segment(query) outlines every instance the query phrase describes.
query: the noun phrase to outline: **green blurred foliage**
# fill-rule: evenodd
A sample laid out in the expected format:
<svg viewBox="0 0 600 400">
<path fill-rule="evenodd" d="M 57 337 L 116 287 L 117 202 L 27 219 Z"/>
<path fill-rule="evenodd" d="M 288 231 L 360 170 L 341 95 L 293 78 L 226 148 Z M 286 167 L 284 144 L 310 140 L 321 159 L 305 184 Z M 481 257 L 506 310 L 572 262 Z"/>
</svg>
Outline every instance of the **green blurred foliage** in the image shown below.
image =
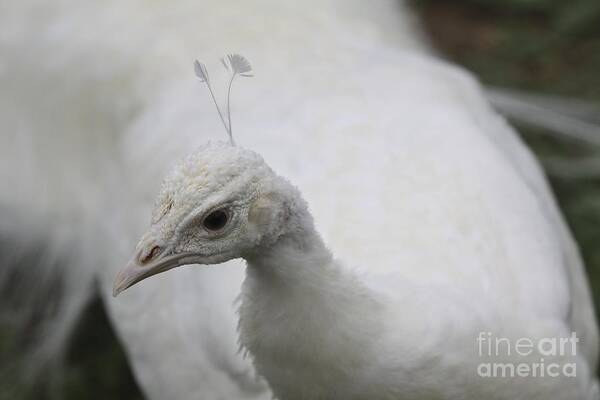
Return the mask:
<svg viewBox="0 0 600 400">
<path fill-rule="evenodd" d="M 29 376 L 23 372 L 27 370 L 22 368 L 27 361 L 19 357 L 19 352 L 23 351 L 23 341 L 14 335 L 14 330 L 11 324 L 0 324 L 0 396 L 0 400 L 59 400 L 63 399 L 82 400 L 118 400 L 142 400 L 143 396 L 134 380 L 125 355 L 113 332 L 100 299 L 96 298 L 84 311 L 83 318 L 79 321 L 68 346 L 64 359 L 56 361 L 56 365 L 42 369 L 43 376 Z"/>
<path fill-rule="evenodd" d="M 476 73 L 485 83 L 507 87 L 517 87 L 522 90 L 573 96 L 597 101 L 600 97 L 600 17 L 600 0 L 557 1 L 553 0 L 459 0 L 451 1 L 421 0 L 415 2 L 425 18 L 427 29 L 436 44 L 452 59 Z"/>
</svg>

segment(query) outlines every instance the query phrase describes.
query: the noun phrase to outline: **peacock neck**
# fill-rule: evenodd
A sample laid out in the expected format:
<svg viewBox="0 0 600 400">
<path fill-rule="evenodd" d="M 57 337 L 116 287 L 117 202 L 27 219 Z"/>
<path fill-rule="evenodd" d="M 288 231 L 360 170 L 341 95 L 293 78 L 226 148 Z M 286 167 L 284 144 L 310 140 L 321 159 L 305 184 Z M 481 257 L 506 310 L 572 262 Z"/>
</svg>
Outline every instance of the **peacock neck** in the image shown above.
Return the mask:
<svg viewBox="0 0 600 400">
<path fill-rule="evenodd" d="M 299 230 L 282 235 L 275 243 L 246 258 L 248 266 L 248 273 L 258 279 L 266 279 L 272 284 L 296 287 L 313 286 L 320 281 L 319 276 L 331 268 L 333 260 L 332 254 L 326 247 L 318 233 L 311 226 L 306 226 Z"/>
<path fill-rule="evenodd" d="M 362 310 L 370 315 L 378 309 L 376 297 L 364 284 L 352 269 L 335 259 L 315 229 L 311 225 L 305 229 L 281 237 L 275 244 L 253 256 L 246 257 L 247 265 L 244 291 L 253 305 L 264 301 L 282 305 L 289 304 L 295 311 L 304 310 L 314 315 L 316 308 L 325 314 L 329 313 L 333 320 L 340 321 L 335 314 L 346 315 L 361 315 Z M 344 322 L 351 325 L 356 321 L 349 319 Z M 301 312 L 296 317 L 302 318 Z M 282 309 L 283 314 L 287 311 Z"/>
<path fill-rule="evenodd" d="M 310 387 L 310 396 L 302 398 L 332 398 L 329 392 L 332 387 L 348 387 L 356 368 L 365 368 L 371 353 L 371 348 L 382 330 L 380 326 L 382 307 L 376 298 L 350 270 L 334 259 L 311 223 L 290 222 L 295 228 L 281 237 L 272 245 L 247 258 L 247 275 L 243 285 L 240 309 L 240 342 L 252 355 L 257 371 L 268 379 L 276 396 L 292 399 L 297 387 Z"/>
<path fill-rule="evenodd" d="M 265 245 L 259 246 L 250 253 L 243 255 L 247 262 L 247 271 L 246 288 L 251 296 L 262 296 L 266 293 L 283 301 L 290 300 L 315 305 L 319 302 L 336 305 L 341 309 L 346 305 L 354 307 L 352 296 L 356 295 L 359 302 L 369 298 L 369 291 L 355 275 L 353 271 L 336 260 L 317 231 L 307 205 L 297 188 L 293 187 L 287 180 L 280 178 L 275 186 L 287 207 L 275 240 L 268 240 Z"/>
</svg>

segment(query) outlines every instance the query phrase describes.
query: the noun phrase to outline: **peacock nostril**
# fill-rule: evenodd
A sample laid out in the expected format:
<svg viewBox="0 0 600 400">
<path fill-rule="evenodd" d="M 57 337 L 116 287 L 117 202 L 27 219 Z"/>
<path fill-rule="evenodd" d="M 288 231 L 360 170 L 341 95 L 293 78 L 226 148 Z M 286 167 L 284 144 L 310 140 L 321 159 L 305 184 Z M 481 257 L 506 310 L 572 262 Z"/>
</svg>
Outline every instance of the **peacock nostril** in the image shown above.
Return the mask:
<svg viewBox="0 0 600 400">
<path fill-rule="evenodd" d="M 156 245 L 151 248 L 149 252 L 145 253 L 146 254 L 142 253 L 139 259 L 141 264 L 145 264 L 153 259 L 161 252 L 161 248 Z"/>
</svg>

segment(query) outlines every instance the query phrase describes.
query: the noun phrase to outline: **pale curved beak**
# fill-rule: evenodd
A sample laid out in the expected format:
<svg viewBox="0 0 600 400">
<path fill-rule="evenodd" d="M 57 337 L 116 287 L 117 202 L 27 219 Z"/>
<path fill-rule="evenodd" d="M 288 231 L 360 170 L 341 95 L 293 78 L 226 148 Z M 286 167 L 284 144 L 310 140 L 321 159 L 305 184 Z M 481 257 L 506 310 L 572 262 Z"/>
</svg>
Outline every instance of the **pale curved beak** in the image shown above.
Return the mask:
<svg viewBox="0 0 600 400">
<path fill-rule="evenodd" d="M 155 260 L 148 261 L 148 256 L 142 256 L 139 250 L 136 254 L 128 263 L 117 275 L 114 282 L 113 291 L 113 297 L 115 297 L 123 291 L 137 283 L 147 278 L 180 266 L 197 263 L 199 255 L 195 253 L 184 253 L 169 255 L 163 257 L 157 256 Z"/>
</svg>

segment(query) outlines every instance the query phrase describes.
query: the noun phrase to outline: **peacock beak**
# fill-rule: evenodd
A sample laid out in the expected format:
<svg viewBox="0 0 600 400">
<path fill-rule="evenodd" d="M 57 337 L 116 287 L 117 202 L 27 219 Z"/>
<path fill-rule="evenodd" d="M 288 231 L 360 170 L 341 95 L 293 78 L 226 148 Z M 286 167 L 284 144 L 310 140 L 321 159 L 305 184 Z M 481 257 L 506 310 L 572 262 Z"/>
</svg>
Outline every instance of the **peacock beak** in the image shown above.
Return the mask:
<svg viewBox="0 0 600 400">
<path fill-rule="evenodd" d="M 188 252 L 179 254 L 163 255 L 162 249 L 157 245 L 148 242 L 139 244 L 135 255 L 117 275 L 114 282 L 113 291 L 114 298 L 123 291 L 141 281 L 152 276 L 183 265 L 194 264 L 198 258 L 198 254 Z"/>
</svg>

